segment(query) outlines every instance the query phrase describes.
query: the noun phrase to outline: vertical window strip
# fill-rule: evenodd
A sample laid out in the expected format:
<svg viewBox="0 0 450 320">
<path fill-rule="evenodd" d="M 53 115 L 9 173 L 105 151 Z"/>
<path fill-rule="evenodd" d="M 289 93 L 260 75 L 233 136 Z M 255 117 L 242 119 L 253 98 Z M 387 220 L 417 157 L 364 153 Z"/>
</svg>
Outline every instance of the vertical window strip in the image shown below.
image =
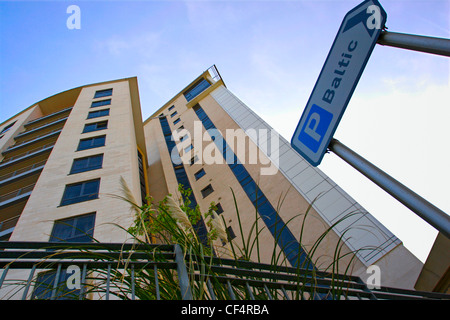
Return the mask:
<svg viewBox="0 0 450 320">
<path fill-rule="evenodd" d="M 219 148 L 222 146 L 222 155 L 226 161 L 231 155 L 235 161 L 228 164 L 234 175 L 257 210 L 265 224 L 276 240 L 278 244 L 285 254 L 290 263 L 294 266 L 302 266 L 310 268 L 314 268 L 313 262 L 308 257 L 306 253 L 290 230 L 283 221 L 256 183 L 251 177 L 246 169 L 238 160 L 236 156 L 223 138 L 214 140 L 222 142 L 216 142 Z M 201 106 L 198 104 L 193 108 L 199 118 L 202 122 L 205 129 L 217 129 Z"/>
<path fill-rule="evenodd" d="M 192 189 L 186 172 L 183 164 L 174 164 L 174 162 L 181 163 L 181 161 L 172 162 L 178 184 L 182 185 L 184 189 Z M 166 117 L 159 118 L 164 137 L 168 148 L 169 155 L 172 155 L 172 149 L 176 148 L 175 143 L 172 138 L 172 133 Z M 207 228 L 202 217 L 195 226 L 194 224 L 194 229 L 199 237 L 202 243 L 207 244 Z M 188 199 L 191 201 L 190 208 L 194 209 L 198 205 L 193 191 Z"/>
</svg>

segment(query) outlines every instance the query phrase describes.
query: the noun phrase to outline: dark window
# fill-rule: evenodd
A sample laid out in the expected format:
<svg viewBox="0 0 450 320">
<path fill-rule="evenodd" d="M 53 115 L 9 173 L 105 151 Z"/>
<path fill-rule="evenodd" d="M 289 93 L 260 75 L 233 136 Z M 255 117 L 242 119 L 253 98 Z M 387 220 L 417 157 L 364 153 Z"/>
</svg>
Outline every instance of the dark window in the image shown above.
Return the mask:
<svg viewBox="0 0 450 320">
<path fill-rule="evenodd" d="M 206 174 L 205 170 L 202 167 L 202 169 L 195 173 L 194 175 L 196 180 L 198 180 Z"/>
<path fill-rule="evenodd" d="M 174 120 L 173 124 L 175 125 L 176 124 L 182 120 L 180 118 L 176 118 L 178 119 Z"/>
<path fill-rule="evenodd" d="M 95 222 L 95 213 L 92 213 L 83 215 L 55 221 L 49 242 L 92 242 L 93 235 Z"/>
<path fill-rule="evenodd" d="M 107 125 L 108 121 L 102 121 L 98 122 L 86 124 L 85 125 L 82 133 L 86 133 L 96 131 L 107 129 Z"/>
<path fill-rule="evenodd" d="M 236 238 L 236 236 L 231 226 L 228 226 L 226 230 L 228 238 L 229 241 L 234 240 L 232 239 Z"/>
<path fill-rule="evenodd" d="M 177 115 L 178 114 L 176 110 L 175 112 L 174 112 L 170 115 L 172 119 L 175 115 Z"/>
<path fill-rule="evenodd" d="M 111 96 L 112 94 L 112 89 L 113 91 L 112 87 L 111 89 L 100 90 L 95 92 L 94 98 L 98 98 L 107 96 Z"/>
<path fill-rule="evenodd" d="M 191 158 L 190 163 L 190 165 L 192 165 L 198 161 L 199 159 L 197 155 L 195 155 L 195 156 Z"/>
<path fill-rule="evenodd" d="M 111 99 L 106 99 L 108 100 L 103 100 L 92 102 L 91 107 L 91 108 L 96 107 L 104 106 L 106 105 L 110 105 L 111 103 Z"/>
<path fill-rule="evenodd" d="M 95 111 L 93 111 L 89 112 L 87 119 L 90 119 L 105 116 L 109 116 L 110 109 L 106 109 Z"/>
<path fill-rule="evenodd" d="M 188 151 L 192 150 L 193 147 L 192 144 L 190 145 L 183 150 L 186 152 L 190 152 Z"/>
<path fill-rule="evenodd" d="M 0 133 L 1 134 L 7 132 L 16 122 L 15 120 L 14 122 L 4 127 Z"/>
<path fill-rule="evenodd" d="M 204 199 L 206 197 L 214 191 L 210 183 L 208 186 L 201 190 L 201 193 Z"/>
<path fill-rule="evenodd" d="M 98 154 L 100 155 L 96 155 L 77 159 L 74 159 L 70 174 L 78 173 L 88 171 L 102 168 L 103 158 L 103 154 Z"/>
<path fill-rule="evenodd" d="M 184 91 L 184 95 L 187 100 L 187 101 L 191 101 L 193 99 L 211 85 L 210 84 L 206 79 L 201 79 L 195 84 L 191 87 L 185 92 Z"/>
<path fill-rule="evenodd" d="M 138 164 L 140 183 L 141 195 L 141 199 L 143 204 L 147 203 L 146 196 L 147 196 L 146 191 L 145 173 L 144 170 L 144 159 L 141 153 L 139 151 L 137 152 L 138 158 Z"/>
<path fill-rule="evenodd" d="M 105 141 L 106 137 L 104 134 L 103 136 L 93 137 L 91 138 L 81 139 L 78 146 L 77 151 L 89 149 L 103 146 L 105 145 Z"/>
<path fill-rule="evenodd" d="M 86 181 L 78 183 L 67 185 L 66 186 L 61 203 L 61 206 L 68 205 L 76 203 L 90 200 L 98 198 L 98 195 L 100 183 L 100 179 L 96 179 L 94 180 Z"/>
<path fill-rule="evenodd" d="M 171 107 L 170 106 L 168 110 L 170 111 L 176 107 L 173 105 Z"/>
<path fill-rule="evenodd" d="M 184 125 L 181 125 L 177 130 L 177 132 L 182 131 L 180 130 L 184 129 Z"/>
<path fill-rule="evenodd" d="M 224 211 L 220 203 L 218 203 L 214 205 L 217 207 L 217 210 L 214 211 L 218 214 L 220 214 L 224 212 Z"/>
<path fill-rule="evenodd" d="M 61 269 L 59 274 L 59 278 L 54 289 L 57 270 L 42 272 L 38 274 L 31 298 L 33 300 L 48 300 L 52 299 L 59 300 L 75 300 L 79 299 L 80 289 L 69 289 L 67 285 L 67 281 L 74 272 L 68 273 L 66 269 Z"/>
</svg>

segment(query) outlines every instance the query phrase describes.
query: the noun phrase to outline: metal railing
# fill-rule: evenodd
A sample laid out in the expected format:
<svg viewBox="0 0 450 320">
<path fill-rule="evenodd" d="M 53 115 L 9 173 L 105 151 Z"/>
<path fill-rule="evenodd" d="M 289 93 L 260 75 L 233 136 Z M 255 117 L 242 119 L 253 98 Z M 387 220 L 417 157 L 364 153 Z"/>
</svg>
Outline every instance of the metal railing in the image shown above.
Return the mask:
<svg viewBox="0 0 450 320">
<path fill-rule="evenodd" d="M 0 299 L 109 299 L 114 298 L 136 300 L 150 299 L 161 300 L 166 299 L 191 300 L 195 299 L 218 300 L 280 300 L 303 299 L 355 299 L 359 300 L 378 299 L 390 300 L 403 299 L 450 299 L 447 294 L 382 287 L 378 289 L 370 289 L 359 277 L 333 274 L 306 269 L 278 266 L 239 260 L 223 259 L 215 257 L 202 257 L 186 254 L 179 245 L 92 243 L 5 242 L 0 242 L 0 266 L 3 270 L 0 276 Z M 17 272 L 21 272 L 23 280 L 18 280 Z"/>
<path fill-rule="evenodd" d="M 73 107 L 70 107 L 66 108 L 57 112 L 44 116 L 30 121 L 25 124 L 25 127 L 28 127 L 41 121 L 47 119 L 54 117 L 54 116 L 62 114 L 68 111 L 71 111 Z M 35 128 L 31 129 L 29 130 L 35 130 L 33 129 Z M 37 128 L 39 127 L 34 127 Z M 55 121 L 57 121 L 56 119 Z"/>
<path fill-rule="evenodd" d="M 43 168 L 47 160 L 44 160 L 33 164 L 19 169 L 0 176 L 0 182 L 7 179 L 14 177 L 18 175 L 32 170 L 36 168 L 42 167 Z"/>
<path fill-rule="evenodd" d="M 57 130 L 61 129 L 68 118 L 68 116 L 65 116 L 49 123 L 47 123 L 38 127 L 28 130 L 22 132 L 18 134 L 15 138 L 17 140 L 25 136 L 32 135 L 32 134 L 42 130 L 43 129 L 51 127 L 58 124 L 62 124 Z"/>
<path fill-rule="evenodd" d="M 46 144 L 40 147 L 39 147 L 29 150 L 26 152 L 13 156 L 5 158 L 0 162 L 0 165 L 2 165 L 10 162 L 17 159 L 25 157 L 31 154 L 36 153 L 44 149 L 54 146 L 55 142 L 51 142 L 53 143 Z"/>
<path fill-rule="evenodd" d="M 62 131 L 62 127 L 60 127 L 55 129 L 54 129 L 45 133 L 34 137 L 30 139 L 17 142 L 13 145 L 9 146 L 8 149 L 10 149 L 35 141 L 37 141 L 42 138 L 47 136 L 51 136 L 57 132 L 61 132 Z"/>
<path fill-rule="evenodd" d="M 24 187 L 2 195 L 0 195 L 0 203 L 5 202 L 3 201 L 9 200 L 16 197 L 29 193 L 32 191 L 35 185 L 34 183 Z"/>
<path fill-rule="evenodd" d="M 17 223 L 20 217 L 20 215 L 17 215 L 11 218 L 5 219 L 7 220 L 0 221 L 0 232 L 5 231 L 5 230 L 13 228 Z"/>
</svg>

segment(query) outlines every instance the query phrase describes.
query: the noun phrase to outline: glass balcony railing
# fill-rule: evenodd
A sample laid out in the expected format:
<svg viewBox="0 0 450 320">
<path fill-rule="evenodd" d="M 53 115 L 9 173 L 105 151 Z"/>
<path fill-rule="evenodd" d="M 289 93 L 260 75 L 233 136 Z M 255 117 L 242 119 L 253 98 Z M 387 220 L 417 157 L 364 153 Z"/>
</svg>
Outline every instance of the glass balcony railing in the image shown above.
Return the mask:
<svg viewBox="0 0 450 320">
<path fill-rule="evenodd" d="M 43 168 L 46 162 L 46 160 L 44 160 L 25 167 L 8 173 L 0 176 L 0 182 L 18 176 L 22 174 L 33 170 L 39 168 Z"/>
<path fill-rule="evenodd" d="M 32 184 L 27 186 L 2 195 L 0 195 L 0 205 L 4 202 L 15 198 L 29 194 L 30 194 L 33 189 L 35 185 L 36 184 Z"/>
<path fill-rule="evenodd" d="M 31 156 L 47 149 L 49 150 L 54 146 L 55 142 L 51 142 L 53 143 L 46 144 L 42 146 L 26 151 L 28 152 L 21 153 L 17 155 L 9 157 L 5 157 L 0 163 L 0 167 L 15 160 Z"/>
</svg>

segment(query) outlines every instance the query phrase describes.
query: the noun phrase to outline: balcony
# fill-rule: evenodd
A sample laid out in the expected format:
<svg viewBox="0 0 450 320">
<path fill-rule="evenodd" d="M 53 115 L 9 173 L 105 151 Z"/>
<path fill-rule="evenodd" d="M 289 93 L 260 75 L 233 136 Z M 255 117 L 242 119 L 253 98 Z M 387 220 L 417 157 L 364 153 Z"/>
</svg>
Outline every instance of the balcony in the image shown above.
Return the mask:
<svg viewBox="0 0 450 320">
<path fill-rule="evenodd" d="M 0 186 L 4 184 L 10 183 L 11 181 L 22 178 L 29 175 L 39 172 L 44 168 L 46 161 L 47 160 L 43 160 L 43 161 L 38 162 L 16 170 L 0 176 Z"/>
<path fill-rule="evenodd" d="M 1 299 L 85 299 L 162 300 L 273 300 L 316 299 L 371 300 L 423 300 L 427 299 L 446 300 L 450 299 L 450 295 L 446 294 L 382 287 L 378 289 L 370 289 L 359 277 L 320 272 L 307 269 L 271 265 L 239 260 L 223 259 L 215 257 L 199 256 L 183 252 L 180 245 L 133 244 L 113 243 L 60 243 L 38 242 L 0 242 L 0 268 L 4 268 L 0 278 Z M 68 275 L 78 286 L 69 285 Z M 16 270 L 20 270 L 21 278 L 18 278 Z"/>
<path fill-rule="evenodd" d="M 12 205 L 18 202 L 26 199 L 30 196 L 35 185 L 36 184 L 31 184 L 29 185 L 21 188 L 5 194 L 0 195 L 0 208 L 7 206 Z"/>
<path fill-rule="evenodd" d="M 50 120 L 51 122 L 57 121 L 62 117 L 67 118 L 69 114 L 73 107 L 69 107 L 60 111 L 32 120 L 25 124 L 25 128 L 30 131 L 42 126 L 46 125 L 46 121 Z"/>
<path fill-rule="evenodd" d="M 51 151 L 55 143 L 53 142 L 44 145 L 13 156 L 7 157 L 4 158 L 0 164 L 0 169 L 18 162 L 20 162 L 31 157 L 37 156 L 46 152 Z"/>
<path fill-rule="evenodd" d="M 12 233 L 21 215 L 17 215 L 17 216 L 1 221 L 0 222 L 0 241 L 7 241 Z"/>
<path fill-rule="evenodd" d="M 46 134 L 52 132 L 59 130 L 63 127 L 68 117 L 64 117 L 64 118 L 48 123 L 38 127 L 31 130 L 27 130 L 22 132 L 16 136 L 15 135 L 16 145 L 18 141 L 22 143 L 21 139 L 25 137 L 25 138 L 30 137 L 26 140 L 30 140 Z M 51 128 L 53 128 L 51 127 L 56 127 L 51 130 L 47 131 L 45 130 Z M 45 132 L 38 135 L 34 135 L 40 132 Z"/>
<path fill-rule="evenodd" d="M 55 137 L 57 138 L 61 132 L 63 130 L 60 128 L 36 137 L 32 139 L 17 143 L 7 148 L 2 154 L 4 155 L 18 150 L 24 147 L 29 146 L 35 143 L 42 141 L 46 139 L 50 139 Z"/>
</svg>

